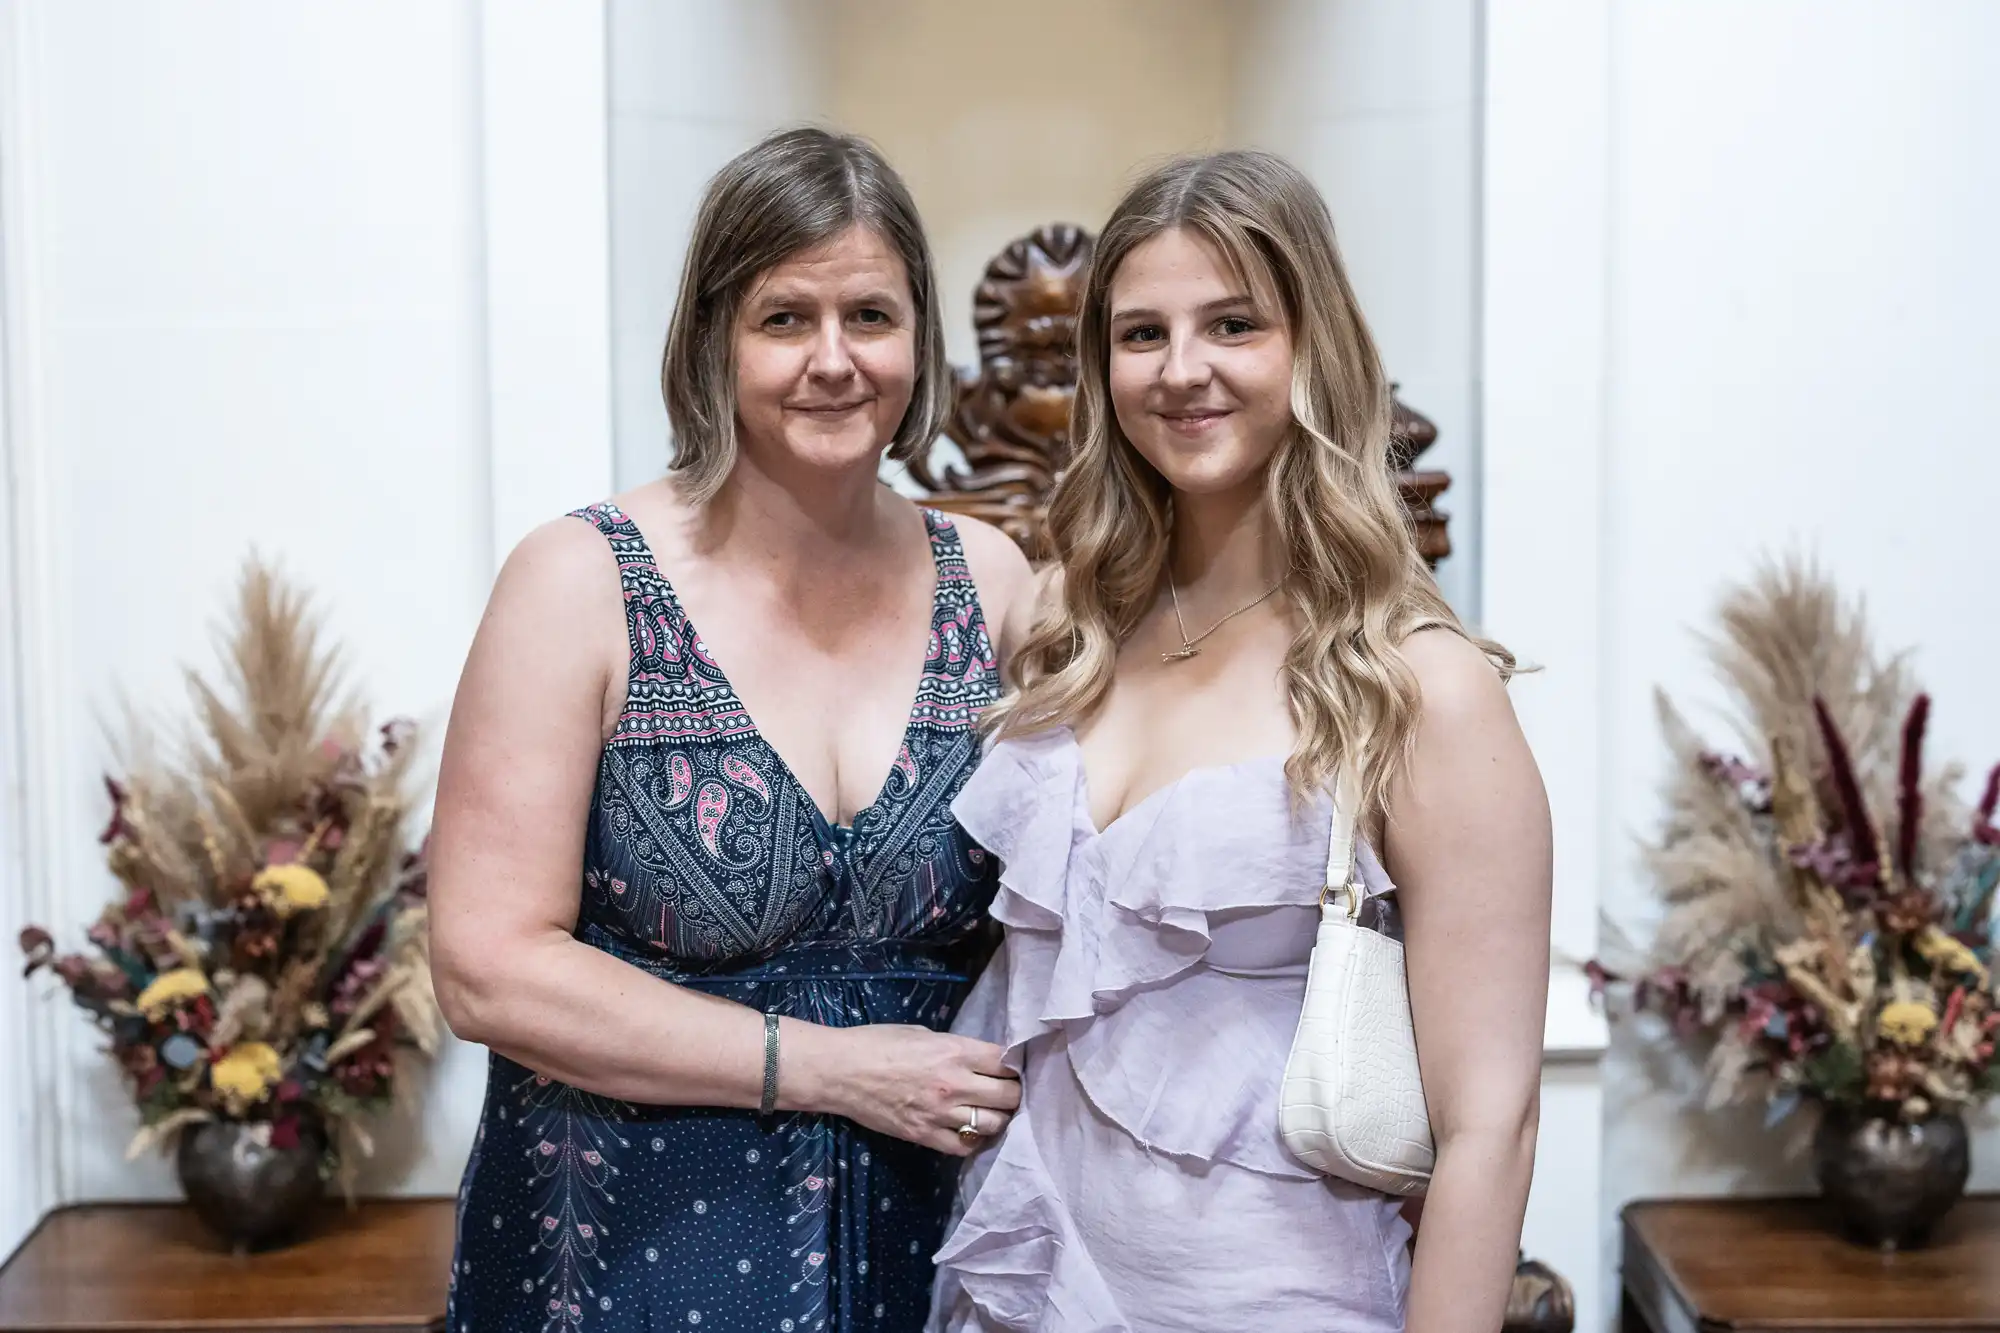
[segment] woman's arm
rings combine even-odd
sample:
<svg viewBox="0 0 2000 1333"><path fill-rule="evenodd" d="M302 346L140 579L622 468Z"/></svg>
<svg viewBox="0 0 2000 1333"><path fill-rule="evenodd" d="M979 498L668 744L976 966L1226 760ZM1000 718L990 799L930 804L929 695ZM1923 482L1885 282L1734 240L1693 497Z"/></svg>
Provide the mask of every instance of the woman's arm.
<svg viewBox="0 0 2000 1333"><path fill-rule="evenodd" d="M589 525L565 518L535 531L512 555L497 582L462 676L446 737L432 836L431 923L434 984L452 1030L550 1077L608 1097L649 1104L757 1107L763 1090L763 1016L744 1006L673 985L572 938L579 908L586 820L608 721L616 716L626 642L619 578L609 547ZM1015 1104L1016 1085L1001 1079L998 1048L909 1026L839 1030L788 1019L781 1024L780 1107L829 1112L950 1153L964 1150L951 1126L963 1122L965 1106L992 1108L981 1118L990 1125Z"/></svg>
<svg viewBox="0 0 2000 1333"><path fill-rule="evenodd" d="M1410 1333L1491 1333L1504 1319L1534 1160L1549 949L1552 834L1544 787L1501 682L1478 649L1449 630L1428 630L1411 636L1402 649L1423 690L1423 714L1410 767L1392 797L1385 859L1402 901L1409 983L1421 1072L1438 1154L1416 1244L1407 1320Z"/></svg>

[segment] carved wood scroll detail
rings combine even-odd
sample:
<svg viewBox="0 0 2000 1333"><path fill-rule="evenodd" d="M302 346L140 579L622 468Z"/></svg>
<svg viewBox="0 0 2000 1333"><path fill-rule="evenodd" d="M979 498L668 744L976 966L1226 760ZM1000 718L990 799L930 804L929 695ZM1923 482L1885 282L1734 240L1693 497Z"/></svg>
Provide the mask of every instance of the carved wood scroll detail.
<svg viewBox="0 0 2000 1333"><path fill-rule="evenodd" d="M1076 386L1075 325L1094 237L1078 226L1053 223L1011 242L988 266L975 292L973 318L981 363L975 372L960 372L954 411L944 432L965 456L963 466L941 469L935 456L911 460L910 473L940 509L973 515L1000 526L1035 559L1042 555L1041 537L1044 506L1068 452L1067 421Z"/></svg>

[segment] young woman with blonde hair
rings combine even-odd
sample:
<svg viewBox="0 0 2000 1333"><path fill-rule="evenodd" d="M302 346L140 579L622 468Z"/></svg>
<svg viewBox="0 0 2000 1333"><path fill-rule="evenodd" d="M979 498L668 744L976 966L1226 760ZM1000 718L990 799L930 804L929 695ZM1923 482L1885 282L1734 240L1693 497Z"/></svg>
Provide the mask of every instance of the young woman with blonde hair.
<svg viewBox="0 0 2000 1333"><path fill-rule="evenodd" d="M1016 689L988 715L999 739L953 808L968 831L1003 861L995 912L1008 940L954 1029L1002 1044L1023 1079L1023 1107L996 1147L976 1157L961 1186L963 1215L941 1252L936 1327L1067 1332L1248 1329L1271 1333L1408 1329L1490 1333L1502 1320L1533 1161L1547 960L1551 848L1546 796L1503 689L1514 660L1461 626L1420 561L1390 475L1388 384L1340 261L1325 204L1303 175L1273 155L1233 152L1168 164L1130 190L1099 237L1080 320L1073 454L1048 516L1058 569L1012 668ZM1278 1091L1304 988L1337 790L1362 831L1361 866L1372 896L1394 893L1404 931L1411 1000L1437 1159L1413 1261L1399 1201L1319 1175L1288 1155L1278 1132Z"/></svg>

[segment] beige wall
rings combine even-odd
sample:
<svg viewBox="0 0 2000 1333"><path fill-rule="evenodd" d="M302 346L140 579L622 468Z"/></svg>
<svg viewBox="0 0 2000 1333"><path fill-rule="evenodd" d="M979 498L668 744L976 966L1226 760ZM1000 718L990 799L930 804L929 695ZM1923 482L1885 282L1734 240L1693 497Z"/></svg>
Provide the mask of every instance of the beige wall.
<svg viewBox="0 0 2000 1333"><path fill-rule="evenodd" d="M972 365L971 292L986 262L1008 241L1041 223L1068 220L1096 230L1136 169L1164 156L1224 146L1233 104L1234 22L1227 0L1011 0L1005 6L928 0L833 0L830 118L836 126L870 136L905 176L923 215L941 269L948 342L956 363Z"/></svg>

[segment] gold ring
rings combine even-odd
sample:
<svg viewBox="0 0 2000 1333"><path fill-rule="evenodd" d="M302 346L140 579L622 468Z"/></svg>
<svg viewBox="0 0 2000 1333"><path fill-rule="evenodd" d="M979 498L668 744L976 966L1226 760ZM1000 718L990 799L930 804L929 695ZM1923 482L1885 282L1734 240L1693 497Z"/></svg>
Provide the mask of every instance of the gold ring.
<svg viewBox="0 0 2000 1333"><path fill-rule="evenodd" d="M956 1131L963 1141L969 1142L974 1139L982 1137L978 1119L978 1108L969 1108L967 1123Z"/></svg>

